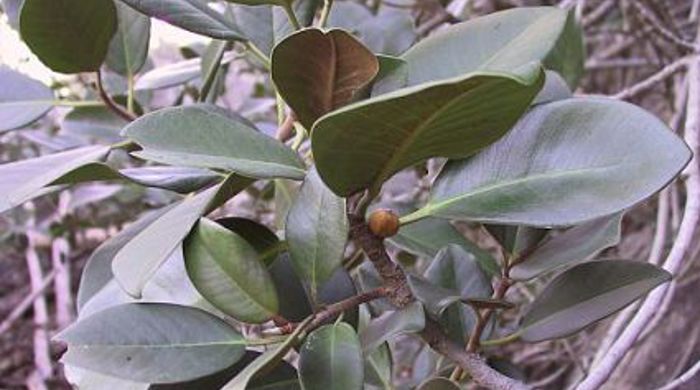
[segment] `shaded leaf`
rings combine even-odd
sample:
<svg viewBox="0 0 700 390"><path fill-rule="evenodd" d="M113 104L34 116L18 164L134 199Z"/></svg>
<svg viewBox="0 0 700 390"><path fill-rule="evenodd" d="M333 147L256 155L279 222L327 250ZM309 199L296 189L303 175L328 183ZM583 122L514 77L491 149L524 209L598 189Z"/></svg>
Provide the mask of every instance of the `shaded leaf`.
<svg viewBox="0 0 700 390"><path fill-rule="evenodd" d="M462 388L459 385L449 379L441 377L435 377L427 380L422 383L418 386L417 390L458 390Z"/></svg>
<svg viewBox="0 0 700 390"><path fill-rule="evenodd" d="M0 133L26 126L37 120L43 116L52 108L54 96L52 91L42 83L13 70L5 66L0 66L0 83L3 87L0 90Z"/></svg>
<svg viewBox="0 0 700 390"><path fill-rule="evenodd" d="M117 10L112 0L25 0L20 14L20 31L23 40L42 62L54 71L65 73L78 73L98 70L105 58L111 40L116 30L117 22Z"/></svg>
<svg viewBox="0 0 700 390"><path fill-rule="evenodd" d="M530 279L557 268L587 260L605 248L616 245L620 241L622 214L618 213L612 216L604 217L571 228L558 235L545 240L531 253L527 255L526 260L512 267L510 271L510 277L516 280L525 280Z"/></svg>
<svg viewBox="0 0 700 390"><path fill-rule="evenodd" d="M478 155L468 160L449 162L435 181L428 204L411 216L401 219L406 222L422 216L437 216L445 218L466 219L489 223L520 224L544 227L573 225L620 211L633 205L651 195L667 184L687 163L690 157L687 146L656 117L631 104L604 98L581 98L564 100L538 106L528 113L509 134Z"/></svg>
<svg viewBox="0 0 700 390"><path fill-rule="evenodd" d="M160 266L184 239L201 216L205 215L248 186L252 180L232 175L224 181L218 185L189 198L184 199L138 234L119 251L113 260L112 269L116 279L128 294L135 297L139 297L145 284Z"/></svg>
<svg viewBox="0 0 700 390"><path fill-rule="evenodd" d="M68 364L114 376L142 382L157 383L175 382L196 378L216 372L238 361L244 354L245 342L240 334L219 318L201 310L179 305L150 303L146 304L126 304L106 309L79 321L59 334L55 339L67 343L69 348L62 360Z"/></svg>
<svg viewBox="0 0 700 390"><path fill-rule="evenodd" d="M522 7L495 13L450 26L421 41L406 52L403 57L407 61L409 68L409 86L435 80L450 78L474 71L510 71L531 62L541 62L546 68L559 72L567 81L570 87L575 88L583 69L584 53L582 32L568 11L553 7Z"/></svg>
<svg viewBox="0 0 700 390"><path fill-rule="evenodd" d="M376 348L400 334L420 332L425 326L425 317L422 304L419 302L414 302L405 307L391 312L385 313L380 317L373 320L360 332L360 343L365 354L372 354Z"/></svg>
<svg viewBox="0 0 700 390"><path fill-rule="evenodd" d="M239 32L235 24L219 13L207 5L207 1L201 0L118 0L127 4L131 7L146 15L153 17L191 32L223 40L245 40L243 34Z"/></svg>
<svg viewBox="0 0 700 390"><path fill-rule="evenodd" d="M279 92L295 113L300 122L309 130L315 121L323 115L352 101L357 91L369 84L378 72L379 66L375 55L344 30L332 30L325 32L318 29L304 29L289 36L279 43L272 52L272 65L271 70L272 78Z"/></svg>
<svg viewBox="0 0 700 390"><path fill-rule="evenodd" d="M150 166L146 167L121 169L118 173L133 182L148 187L159 188L185 194L202 189L222 180L223 176L209 170L197 168L162 166Z"/></svg>
<svg viewBox="0 0 700 390"><path fill-rule="evenodd" d="M347 220L345 200L337 196L326 187L314 168L308 174L293 205L288 214L285 233L288 244L293 266L300 278L309 290L313 301L315 301L317 292L321 285L331 277L337 268L341 265L349 230L349 224Z"/></svg>
<svg viewBox="0 0 700 390"><path fill-rule="evenodd" d="M294 179L304 178L304 165L295 152L280 142L258 131L247 121L230 112L213 105L199 104L190 106L166 108L141 117L125 128L125 134L145 149L134 153L136 157L168 164L221 169L235 172L244 176L260 178L282 177Z"/></svg>
<svg viewBox="0 0 700 390"><path fill-rule="evenodd" d="M353 328L349 325L343 322L331 325L326 325L315 330L308 336L300 352L299 369L299 377L305 390L322 390L337 388L347 390L362 389L364 374L363 359L359 339Z"/></svg>
<svg viewBox="0 0 700 390"><path fill-rule="evenodd" d="M383 55L379 55L377 58L379 62L379 70L372 85L371 96L376 96L396 90L405 87L408 82L408 67L405 61L399 58Z"/></svg>
<svg viewBox="0 0 700 390"><path fill-rule="evenodd" d="M123 139L120 134L121 129L128 123L123 119L112 112L105 107L79 107L72 110L66 115L61 126L61 130L68 134L81 136L94 141L109 142L113 143Z"/></svg>
<svg viewBox="0 0 700 390"><path fill-rule="evenodd" d="M566 271L553 280L537 298L523 318L519 333L522 340L533 342L568 336L618 311L642 296L657 286L671 279L671 275L666 271L648 263L620 260L606 260L580 264Z"/></svg>
<svg viewBox="0 0 700 390"><path fill-rule="evenodd" d="M278 310L277 292L265 267L258 257L258 252L241 236L212 221L202 218L183 243L186 266L189 278L203 297L224 313L240 321L250 323L263 323L270 319Z"/></svg>
<svg viewBox="0 0 700 390"><path fill-rule="evenodd" d="M267 268L271 265L285 248L285 243L280 241L276 234L265 226L253 220L239 217L230 217L216 220L217 223L222 226L238 235L254 248L258 254L258 258Z"/></svg>
<svg viewBox="0 0 700 390"><path fill-rule="evenodd" d="M346 106L323 117L313 126L312 139L314 157L321 177L334 192L343 196L368 188L376 193L383 182L400 170L431 157L461 158L471 155L500 138L524 112L542 85L543 73L539 67L531 66L520 75L489 73L473 73L460 78L403 89Z"/></svg>
<svg viewBox="0 0 700 390"><path fill-rule="evenodd" d="M149 17L138 12L120 1L114 1L117 8L117 19L118 21L117 30L110 44L105 63L110 69L119 74L125 76L132 76L139 72L147 60L150 37L151 21Z"/></svg>
<svg viewBox="0 0 700 390"><path fill-rule="evenodd" d="M8 210L44 193L46 187L66 174L83 166L105 158L111 148L102 146L89 146L58 153L14 162L0 165L0 212Z"/></svg>

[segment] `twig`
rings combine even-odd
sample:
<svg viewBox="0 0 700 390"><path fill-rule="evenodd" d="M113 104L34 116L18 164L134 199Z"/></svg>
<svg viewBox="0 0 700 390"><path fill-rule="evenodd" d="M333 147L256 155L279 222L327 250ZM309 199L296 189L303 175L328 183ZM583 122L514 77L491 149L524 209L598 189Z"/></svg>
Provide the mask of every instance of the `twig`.
<svg viewBox="0 0 700 390"><path fill-rule="evenodd" d="M51 244L51 257L53 269L56 273L54 289L56 316L56 323L59 329L66 327L72 322L73 318L72 307L73 309L73 302L71 290L71 284L70 263L68 262L69 244L65 237L56 237ZM59 197L59 202L56 214L55 220L60 223L65 217L68 211L68 207L71 196L69 192L62 192Z"/></svg>
<svg viewBox="0 0 700 390"><path fill-rule="evenodd" d="M694 52L698 51L698 45L695 43L689 42L679 37L667 28L657 19L656 15L644 5L637 0L628 0L631 5L635 8L643 18L647 20L654 29L665 39L679 46L693 51Z"/></svg>
<svg viewBox="0 0 700 390"><path fill-rule="evenodd" d="M641 82L623 90L611 97L622 100L631 98L644 91L652 87L656 84L663 81L677 72L683 69L688 65L692 58L693 57L684 57L666 66L658 72Z"/></svg>
<svg viewBox="0 0 700 390"><path fill-rule="evenodd" d="M700 170L697 157L700 147L700 58L695 57L690 65L688 80L689 91L685 130L685 140L693 152L694 156L686 172L687 176L685 183L687 198L683 217L676 240L664 264L663 268L675 275L682 266L685 255L693 241L700 217ZM598 389L609 377L653 318L657 310L662 303L669 288L669 282L651 292L627 328L613 345L603 360L592 370L590 374L576 389L580 390L591 390Z"/></svg>
<svg viewBox="0 0 700 390"><path fill-rule="evenodd" d="M36 238L36 234L29 230L26 235L28 243L25 254L30 280L33 295L35 293L39 295L33 299L34 325L35 326L33 339L34 351L34 361L37 372L40 378L46 379L52 376L52 367L50 355L48 328L49 318L47 307L47 303L42 293L38 293L42 288L43 279L39 256L35 248Z"/></svg>
<svg viewBox="0 0 700 390"><path fill-rule="evenodd" d="M346 311L360 305L387 296L387 288L380 287L366 292L327 306L317 314L310 324L310 329L317 327L326 322L336 317Z"/></svg>
<svg viewBox="0 0 700 390"><path fill-rule="evenodd" d="M42 296L44 292L52 283L56 275L56 270L54 269L45 277L37 289L31 291L31 293L21 301L3 321L0 325L0 336L11 329L14 324L33 304L38 297Z"/></svg>
<svg viewBox="0 0 700 390"><path fill-rule="evenodd" d="M674 380L670 382L664 386L657 390L671 390L679 387L682 385L687 383L697 375L700 373L700 360L698 360L693 366L684 373Z"/></svg>
<svg viewBox="0 0 700 390"><path fill-rule="evenodd" d="M99 95L107 107L111 110L116 114L127 121L130 122L138 118L134 114L130 113L113 100L111 96L107 93L104 87L102 80L102 75L100 69L96 73L96 83Z"/></svg>

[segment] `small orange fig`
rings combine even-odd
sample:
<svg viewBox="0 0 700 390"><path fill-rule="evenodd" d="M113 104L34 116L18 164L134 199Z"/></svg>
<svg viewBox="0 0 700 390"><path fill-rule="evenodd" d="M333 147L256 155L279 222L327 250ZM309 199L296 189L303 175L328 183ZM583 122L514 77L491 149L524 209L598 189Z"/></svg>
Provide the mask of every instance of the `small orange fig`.
<svg viewBox="0 0 700 390"><path fill-rule="evenodd" d="M399 217L394 211L387 209L379 209L372 212L369 218L369 230L375 235L382 238L387 238L396 235L399 229Z"/></svg>

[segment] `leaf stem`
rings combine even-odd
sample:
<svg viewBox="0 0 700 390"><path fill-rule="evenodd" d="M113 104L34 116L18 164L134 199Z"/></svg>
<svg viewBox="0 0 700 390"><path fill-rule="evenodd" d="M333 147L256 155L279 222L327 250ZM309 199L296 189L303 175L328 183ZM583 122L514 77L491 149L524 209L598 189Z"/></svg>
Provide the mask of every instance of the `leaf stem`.
<svg viewBox="0 0 700 390"><path fill-rule="evenodd" d="M302 27L299 22L296 16L292 7L292 2L290 1L284 1L282 6L287 16L290 23L294 28L296 30L300 30Z"/></svg>
<svg viewBox="0 0 700 390"><path fill-rule="evenodd" d="M319 28L323 28L326 27L333 3L333 0L324 0L324 5L321 14L318 26Z"/></svg>
<svg viewBox="0 0 700 390"><path fill-rule="evenodd" d="M517 341L520 337L520 333L516 332L508 336L496 339L484 340L480 342L481 346L487 347L498 346L508 344Z"/></svg>
<svg viewBox="0 0 700 390"><path fill-rule="evenodd" d="M247 50L248 51L263 64L263 65L268 71L271 67L270 59L256 46L256 45L249 41L242 42Z"/></svg>
<svg viewBox="0 0 700 390"><path fill-rule="evenodd" d="M92 100L86 101L61 100L54 100L48 102L54 106L71 107L77 108L78 107L103 107L105 106L104 102Z"/></svg>
<svg viewBox="0 0 700 390"><path fill-rule="evenodd" d="M102 75L100 69L96 73L96 81L98 92L105 105L116 114L122 118L130 122L138 118L133 114L129 112L122 107L113 100L111 96L107 93L102 82Z"/></svg>
<svg viewBox="0 0 700 390"><path fill-rule="evenodd" d="M127 79L127 109L131 114L135 113L135 82L133 73L129 72Z"/></svg>

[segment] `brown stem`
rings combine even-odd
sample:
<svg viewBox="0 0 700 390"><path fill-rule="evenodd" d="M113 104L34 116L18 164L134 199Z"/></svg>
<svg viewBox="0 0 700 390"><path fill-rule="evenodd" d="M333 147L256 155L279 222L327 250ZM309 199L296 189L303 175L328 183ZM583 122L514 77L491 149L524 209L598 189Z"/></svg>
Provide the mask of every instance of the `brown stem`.
<svg viewBox="0 0 700 390"><path fill-rule="evenodd" d="M96 73L96 83L99 95L107 107L119 116L129 122L133 121L138 118L133 114L126 110L113 100L111 96L107 93L104 87L102 80L102 75L100 69Z"/></svg>
<svg viewBox="0 0 700 390"><path fill-rule="evenodd" d="M477 352L480 346L480 341L484 330L495 310L494 308L488 308L481 311L477 310L477 322L474 329L471 334L467 346L467 351L472 353ZM503 300L509 288L512 284L512 281L508 278L507 274L509 270L509 267L505 267L504 274L499 281L493 295L493 299L498 300Z"/></svg>
<svg viewBox="0 0 700 390"><path fill-rule="evenodd" d="M286 116L284 121L278 128L276 134L276 138L282 142L285 142L292 138L294 127L294 122L297 120L293 112Z"/></svg>
<svg viewBox="0 0 700 390"><path fill-rule="evenodd" d="M386 288L380 287L381 288L374 289L327 306L317 313L310 325L310 329L317 327L346 311L360 305L386 296L388 291Z"/></svg>

